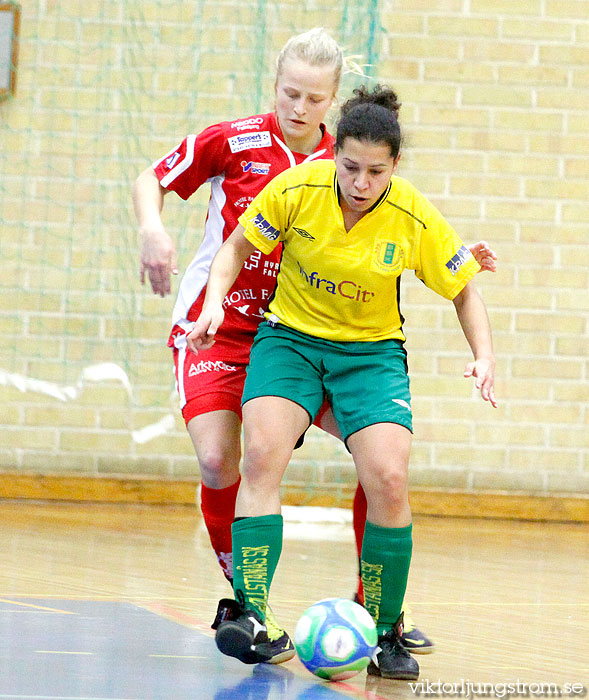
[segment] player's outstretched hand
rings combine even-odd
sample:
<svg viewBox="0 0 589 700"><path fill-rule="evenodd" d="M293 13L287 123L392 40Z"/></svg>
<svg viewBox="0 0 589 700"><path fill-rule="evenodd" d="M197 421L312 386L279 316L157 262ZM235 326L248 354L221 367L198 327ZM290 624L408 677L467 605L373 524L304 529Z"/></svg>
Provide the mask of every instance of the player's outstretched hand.
<svg viewBox="0 0 589 700"><path fill-rule="evenodd" d="M496 265L497 255L490 247L486 241L480 241L468 247L481 268L480 272L486 271L495 272L497 268Z"/></svg>
<svg viewBox="0 0 589 700"><path fill-rule="evenodd" d="M498 404L495 397L494 388L494 380L495 362L487 359L479 359L467 364L464 371L464 377L474 377L476 387L481 393L483 399L490 402L492 406L496 408Z"/></svg>
<svg viewBox="0 0 589 700"><path fill-rule="evenodd" d="M224 312L222 306L211 309L203 308L199 317L195 323L193 329L186 336L188 349L195 354L208 349L212 347L215 341L214 337L224 318Z"/></svg>
<svg viewBox="0 0 589 700"><path fill-rule="evenodd" d="M141 283L145 285L145 276L147 272L154 294L164 297L171 292L171 274L178 274L175 245L172 240L164 229L154 229L141 229L141 242L142 246L140 259L141 265L140 271Z"/></svg>

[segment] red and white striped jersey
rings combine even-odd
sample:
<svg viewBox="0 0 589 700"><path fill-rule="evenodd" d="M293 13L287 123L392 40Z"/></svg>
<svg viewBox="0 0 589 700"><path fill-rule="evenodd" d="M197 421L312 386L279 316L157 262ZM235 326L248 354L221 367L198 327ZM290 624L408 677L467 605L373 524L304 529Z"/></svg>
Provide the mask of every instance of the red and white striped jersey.
<svg viewBox="0 0 589 700"><path fill-rule="evenodd" d="M173 312L173 326L168 345L179 347L185 343L184 337L200 314L211 262L218 249L238 224L238 218L262 188L276 175L294 165L320 158L333 159L333 138L323 126L323 136L315 151L309 155L292 152L286 145L274 112L209 126L198 135L189 135L174 149L152 165L162 187L173 191L186 200L205 182L210 182L211 192L202 243L182 278ZM235 341L244 334L248 336L246 353L273 291L280 258L280 249L269 255L256 251L246 261L237 279L225 298L225 320L217 336L217 341L228 335ZM235 350L244 343L230 342L229 346Z"/></svg>

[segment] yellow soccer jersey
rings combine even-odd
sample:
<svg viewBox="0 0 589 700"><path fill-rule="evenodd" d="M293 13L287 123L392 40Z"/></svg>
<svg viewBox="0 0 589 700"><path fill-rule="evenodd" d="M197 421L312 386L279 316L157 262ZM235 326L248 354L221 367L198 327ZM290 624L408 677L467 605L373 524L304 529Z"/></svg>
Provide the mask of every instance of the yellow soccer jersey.
<svg viewBox="0 0 589 700"><path fill-rule="evenodd" d="M435 207L406 180L394 176L379 201L347 233L339 203L335 161L319 160L291 168L278 175L257 196L239 220L249 241L266 255L282 241L283 252L275 291L266 316L275 315L279 322L305 333L332 341L376 341L386 339L404 339L399 301L400 276L404 269L411 269L431 289L446 298L453 299L480 269L473 256Z"/></svg>

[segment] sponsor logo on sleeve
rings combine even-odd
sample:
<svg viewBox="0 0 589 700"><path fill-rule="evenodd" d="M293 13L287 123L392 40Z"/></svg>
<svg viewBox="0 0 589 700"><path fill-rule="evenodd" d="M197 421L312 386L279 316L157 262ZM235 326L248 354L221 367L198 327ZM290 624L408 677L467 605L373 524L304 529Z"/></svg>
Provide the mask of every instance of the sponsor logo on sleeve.
<svg viewBox="0 0 589 700"><path fill-rule="evenodd" d="M468 248L463 245L451 259L446 263L446 267L447 267L452 275L454 277L464 263L473 255Z"/></svg>
<svg viewBox="0 0 589 700"><path fill-rule="evenodd" d="M256 226L262 235L270 240L275 240L280 236L280 231L271 225L262 215L263 214L258 214L252 221L253 225Z"/></svg>
<svg viewBox="0 0 589 700"><path fill-rule="evenodd" d="M263 163L251 161L245 161L245 160L240 163L244 173L250 173L258 175L266 175L269 173L271 165L270 163Z"/></svg>
<svg viewBox="0 0 589 700"><path fill-rule="evenodd" d="M166 167L170 170L174 167L180 158L180 154L179 152L175 152L175 153L169 156L165 161Z"/></svg>
<svg viewBox="0 0 589 700"><path fill-rule="evenodd" d="M272 145L270 133L269 131L263 131L259 132L253 132L236 135L228 138L228 142L232 153L237 153L245 150L268 147Z"/></svg>

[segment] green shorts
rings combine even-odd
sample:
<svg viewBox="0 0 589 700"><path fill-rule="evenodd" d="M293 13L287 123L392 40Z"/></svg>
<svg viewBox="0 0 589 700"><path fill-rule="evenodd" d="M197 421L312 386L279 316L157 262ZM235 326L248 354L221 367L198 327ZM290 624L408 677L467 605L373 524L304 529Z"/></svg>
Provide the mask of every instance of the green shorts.
<svg viewBox="0 0 589 700"><path fill-rule="evenodd" d="M354 433L372 424L386 422L400 424L412 431L411 401L405 348L400 340L389 340L370 342L334 342L311 336L282 325L271 327L265 322L259 326L251 351L242 400L242 405L251 399L263 396L277 396L289 399L303 407L309 414L311 424L326 396L331 406L344 440Z"/></svg>

